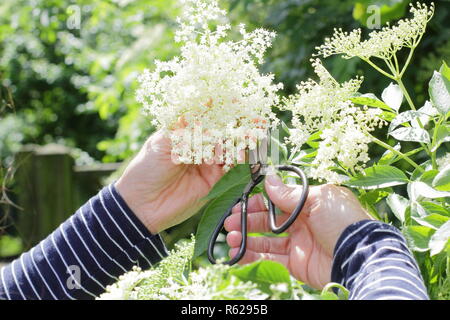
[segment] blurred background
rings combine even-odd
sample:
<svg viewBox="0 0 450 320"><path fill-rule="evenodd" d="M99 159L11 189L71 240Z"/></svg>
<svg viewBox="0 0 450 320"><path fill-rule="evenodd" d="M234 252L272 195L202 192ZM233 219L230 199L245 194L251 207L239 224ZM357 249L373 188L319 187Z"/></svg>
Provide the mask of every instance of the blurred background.
<svg viewBox="0 0 450 320"><path fill-rule="evenodd" d="M135 101L136 77L145 68L152 68L155 59L167 60L178 54L178 46L173 40L176 17L180 10L177 0L1 0L0 6L0 261L8 261L39 241L55 228L104 185L111 181L140 147L145 138L154 130L148 118L141 116L141 106ZM375 4L380 8L382 24L405 16L410 0L221 0L222 7L229 10L232 23L246 23L249 28L263 27L276 31L278 35L268 55L262 71L275 73L277 81L285 82L284 94L290 94L295 88L295 84L313 75L309 60L315 49L337 26L347 30L359 27L365 28L369 17L368 7ZM419 106L426 100L428 82L433 73L450 55L450 0L436 0L436 13L405 77L405 82ZM338 80L346 80L358 74L366 77L361 92L373 92L379 96L389 82L381 78L357 59L344 60L338 56L326 60L327 67ZM194 232L198 216L163 234L170 246L175 240ZM383 151L374 148L372 152L374 156ZM279 115L287 120L289 115Z"/></svg>

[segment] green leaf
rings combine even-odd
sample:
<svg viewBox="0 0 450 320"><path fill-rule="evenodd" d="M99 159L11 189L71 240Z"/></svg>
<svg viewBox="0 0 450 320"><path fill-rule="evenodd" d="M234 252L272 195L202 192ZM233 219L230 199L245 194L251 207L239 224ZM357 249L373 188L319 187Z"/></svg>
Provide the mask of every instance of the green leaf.
<svg viewBox="0 0 450 320"><path fill-rule="evenodd" d="M449 82L450 80L450 69L447 65L445 61L443 61L443 64L441 66L439 71L443 77L444 76Z"/></svg>
<svg viewBox="0 0 450 320"><path fill-rule="evenodd" d="M450 126L448 125L441 125L438 127L434 129L437 130L436 134L436 138L434 142L433 140L433 145L431 149L431 152L434 152L439 148L442 143L450 141Z"/></svg>
<svg viewBox="0 0 450 320"><path fill-rule="evenodd" d="M375 189L388 187L408 183L408 179L404 173L399 169L395 167L391 166L382 165L378 165L365 169L363 174L359 174L355 177L345 182L344 184L350 187L354 187L366 189Z"/></svg>
<svg viewBox="0 0 450 320"><path fill-rule="evenodd" d="M425 170L425 172L431 170L432 170L432 164L431 160L428 160L418 165L424 170L419 170L418 168L414 169L413 173L411 175L411 180L419 180Z"/></svg>
<svg viewBox="0 0 450 320"><path fill-rule="evenodd" d="M385 120L386 121L391 122L397 115L396 113L385 111L383 111L380 115L381 119Z"/></svg>
<svg viewBox="0 0 450 320"><path fill-rule="evenodd" d="M229 271L236 277L243 281L250 281L256 283L262 291L271 294L270 285L274 284L285 283L290 287L291 281L290 274L288 270L280 263L268 260L261 260L263 261L258 261L251 264L236 268Z"/></svg>
<svg viewBox="0 0 450 320"><path fill-rule="evenodd" d="M395 193L393 193L388 196L386 200L387 203L390 208L395 216L403 223L405 220L405 211L409 204L409 200Z"/></svg>
<svg viewBox="0 0 450 320"><path fill-rule="evenodd" d="M440 171L432 169L425 172L420 176L419 181L421 181L430 185L431 185L433 180L438 173Z"/></svg>
<svg viewBox="0 0 450 320"><path fill-rule="evenodd" d="M432 183L432 185L436 190L443 191L450 191L450 164L449 164L440 171L435 177Z"/></svg>
<svg viewBox="0 0 450 320"><path fill-rule="evenodd" d="M392 112L394 110L382 101L378 99L375 95L368 93L370 94L362 94L349 99L351 101L356 104L379 108L382 109Z"/></svg>
<svg viewBox="0 0 450 320"><path fill-rule="evenodd" d="M388 129L388 133L390 133L396 128L400 125L404 123L409 122L419 117L424 115L424 114L418 111L408 110L397 115L393 121L391 123Z"/></svg>
<svg viewBox="0 0 450 320"><path fill-rule="evenodd" d="M398 140L403 141L421 142L426 143L430 143L430 137L427 131L423 129L414 127L409 127L405 128L399 128L391 132L390 133L391 136Z"/></svg>
<svg viewBox="0 0 450 320"><path fill-rule="evenodd" d="M430 254L431 256L435 255L439 253L443 250L450 239L450 221L448 221L440 227L432 236L429 242L429 247L431 250Z"/></svg>
<svg viewBox="0 0 450 320"><path fill-rule="evenodd" d="M244 164L238 164L227 172L213 187L208 194L204 199L209 200L216 198L226 192L239 186L247 184L251 178L251 174L248 165Z"/></svg>
<svg viewBox="0 0 450 320"><path fill-rule="evenodd" d="M449 217L437 214L431 214L422 218L416 217L412 218L421 225L429 227L437 230L439 228L450 219Z"/></svg>
<svg viewBox="0 0 450 320"><path fill-rule="evenodd" d="M429 250L428 244L431 237L433 235L435 231L431 228L423 226L407 226L406 229L406 236L409 240L414 250L417 251L423 252Z"/></svg>
<svg viewBox="0 0 450 320"><path fill-rule="evenodd" d="M450 197L450 192L436 190L427 184L421 181L413 181L408 185L408 189L409 195L411 200L415 200L420 198L421 197L433 199L440 198Z"/></svg>
<svg viewBox="0 0 450 320"><path fill-rule="evenodd" d="M202 254L207 248L209 240L216 226L220 219L226 212L236 199L241 196L243 190L246 184L241 184L239 185L235 185L234 188L230 189L223 193L218 197L210 201L210 203L206 206L203 214L197 228L196 236L196 240L194 252L194 258Z"/></svg>
<svg viewBox="0 0 450 320"><path fill-rule="evenodd" d="M450 210L447 209L442 206L432 202L426 201L421 201L420 204L428 214L436 214L443 215L449 217L450 217Z"/></svg>
<svg viewBox="0 0 450 320"><path fill-rule="evenodd" d="M450 110L450 81L443 77L440 72L435 71L432 78L429 83L429 94L433 105L442 115L446 115Z"/></svg>

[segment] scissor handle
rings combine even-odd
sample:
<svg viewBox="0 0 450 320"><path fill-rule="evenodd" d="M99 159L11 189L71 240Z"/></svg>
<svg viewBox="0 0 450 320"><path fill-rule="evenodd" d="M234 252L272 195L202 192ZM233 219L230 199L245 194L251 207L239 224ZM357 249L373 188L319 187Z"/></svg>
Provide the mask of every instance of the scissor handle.
<svg viewBox="0 0 450 320"><path fill-rule="evenodd" d="M275 207L272 201L268 198L269 216L269 225L272 231L277 234L281 233L291 226L300 213L306 201L308 194L309 190L308 181L304 172L299 168L295 166L289 165L276 165L274 169L281 171L290 171L295 173L301 178L302 182L302 193L299 201L297 205L294 210L286 221L280 226L276 226L276 216Z"/></svg>
<svg viewBox="0 0 450 320"><path fill-rule="evenodd" d="M231 215L233 207L237 204L241 202L241 225L242 239L240 247L238 253L232 258L228 261L223 262L223 264L232 265L239 261L245 253L247 244L247 208L248 196L243 195L243 197L238 198L228 209L219 222L215 228L209 240L207 254L209 260L212 264L216 264L217 262L214 256L214 248L217 238L219 234L223 228L226 218Z"/></svg>
<svg viewBox="0 0 450 320"><path fill-rule="evenodd" d="M228 261L223 264L232 265L239 261L244 255L246 250L247 242L247 212L248 202L249 196L253 189L264 179L262 175L256 178L251 180L246 186L243 191L242 196L235 200L231 206L228 209L219 222L215 228L209 240L207 253L209 261L213 264L217 264L214 254L214 247L218 236L220 232L223 228L226 218L231 215L234 206L239 203L241 204L241 230L242 238L239 250L237 254L232 258Z"/></svg>

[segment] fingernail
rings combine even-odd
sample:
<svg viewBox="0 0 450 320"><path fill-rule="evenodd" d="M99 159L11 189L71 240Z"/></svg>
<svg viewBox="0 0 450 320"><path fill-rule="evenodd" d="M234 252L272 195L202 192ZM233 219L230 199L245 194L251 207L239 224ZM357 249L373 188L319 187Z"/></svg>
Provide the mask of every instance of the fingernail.
<svg viewBox="0 0 450 320"><path fill-rule="evenodd" d="M269 184L276 187L284 185L281 179L275 174L271 174L266 177L266 179L268 183Z"/></svg>

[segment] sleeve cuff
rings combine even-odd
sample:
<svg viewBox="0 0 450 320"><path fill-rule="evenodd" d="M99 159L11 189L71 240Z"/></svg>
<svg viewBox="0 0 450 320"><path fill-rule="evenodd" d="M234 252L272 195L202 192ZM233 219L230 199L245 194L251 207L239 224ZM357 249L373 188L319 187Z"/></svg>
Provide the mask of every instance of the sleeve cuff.
<svg viewBox="0 0 450 320"><path fill-rule="evenodd" d="M374 242L375 240L372 235L374 230L388 230L402 238L401 233L394 227L385 223L375 220L363 220L352 224L346 228L340 236L336 244L334 251L332 268L331 281L347 286L346 280L351 272L359 268L355 266L361 266L364 262L366 258L363 253L359 254L354 254L357 249L361 247Z"/></svg>

